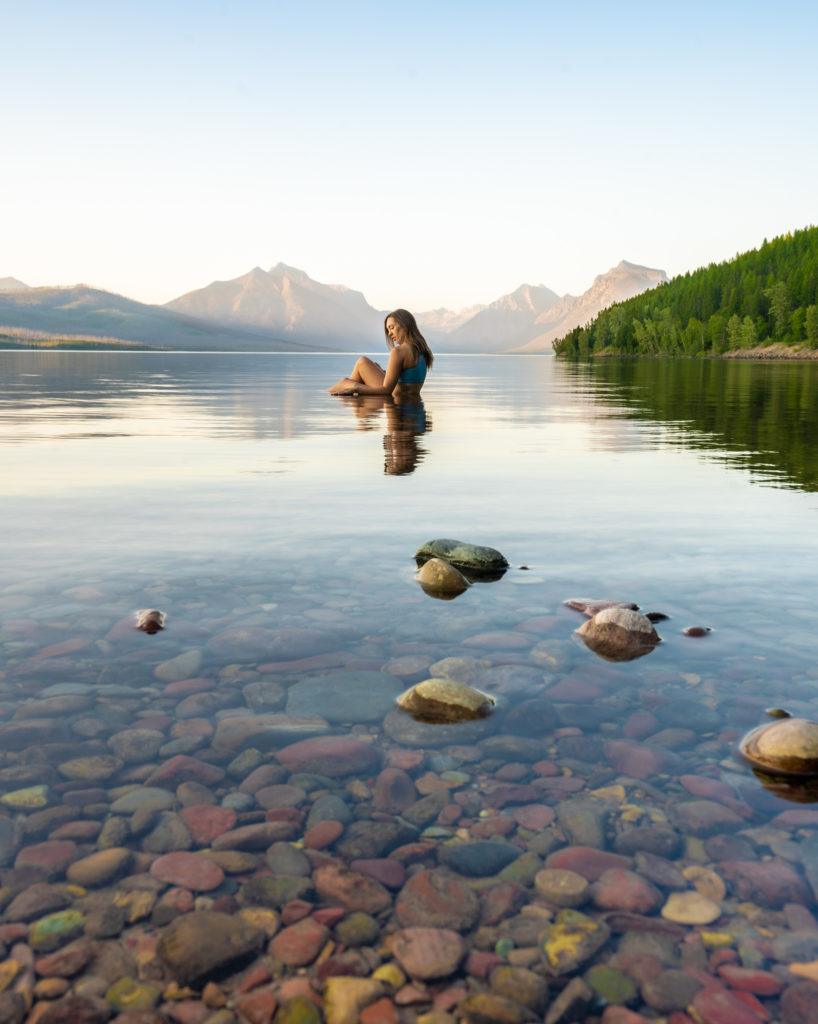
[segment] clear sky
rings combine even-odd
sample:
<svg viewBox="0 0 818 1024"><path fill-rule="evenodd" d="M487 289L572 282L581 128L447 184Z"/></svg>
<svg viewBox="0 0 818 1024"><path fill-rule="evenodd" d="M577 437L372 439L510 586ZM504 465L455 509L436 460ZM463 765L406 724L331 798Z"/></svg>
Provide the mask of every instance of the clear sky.
<svg viewBox="0 0 818 1024"><path fill-rule="evenodd" d="M148 302L163 302L191 289L284 260L322 281L358 287L375 307L424 309L487 302L527 281L577 293L622 258L677 273L755 246L764 238L818 221L818 5L812 1L694 0L679 5L643 0L550 2L387 2L164 1L0 0L0 272L36 285L87 282Z"/></svg>

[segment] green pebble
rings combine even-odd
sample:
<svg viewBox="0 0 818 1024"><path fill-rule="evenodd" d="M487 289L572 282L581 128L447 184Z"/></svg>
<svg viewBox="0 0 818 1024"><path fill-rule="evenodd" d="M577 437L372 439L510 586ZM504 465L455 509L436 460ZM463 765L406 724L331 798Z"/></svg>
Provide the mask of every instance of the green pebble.
<svg viewBox="0 0 818 1024"><path fill-rule="evenodd" d="M506 937L498 940L495 946L495 953L505 959L514 947L514 941Z"/></svg>
<svg viewBox="0 0 818 1024"><path fill-rule="evenodd" d="M321 1014L312 1001L302 996L298 996L288 1002L281 1007L276 1015L276 1024L321 1024Z"/></svg>
<svg viewBox="0 0 818 1024"><path fill-rule="evenodd" d="M453 834L452 830L436 826L432 826L423 830L421 834L422 838L450 838Z"/></svg>
<svg viewBox="0 0 818 1024"><path fill-rule="evenodd" d="M0 803L15 810L37 810L47 806L49 799L48 785L36 785L7 793L0 797Z"/></svg>
<svg viewBox="0 0 818 1024"><path fill-rule="evenodd" d="M83 914L76 910L70 909L48 915L35 922L29 929L29 944L35 952L48 952L56 949L81 933L84 926L85 918Z"/></svg>
<svg viewBox="0 0 818 1024"><path fill-rule="evenodd" d="M613 1005L625 1005L635 1000L637 995L637 987L633 980L622 972L606 964L596 964L586 972L584 979L594 992L601 1003Z"/></svg>
<svg viewBox="0 0 818 1024"><path fill-rule="evenodd" d="M459 771L448 770L441 773L440 778L446 781L455 783L459 786L467 784L471 779L469 774Z"/></svg>
<svg viewBox="0 0 818 1024"><path fill-rule="evenodd" d="M123 977L110 986L105 994L105 998L118 1012L151 1010L158 1003L161 995L160 990L153 985L139 982L131 978Z"/></svg>

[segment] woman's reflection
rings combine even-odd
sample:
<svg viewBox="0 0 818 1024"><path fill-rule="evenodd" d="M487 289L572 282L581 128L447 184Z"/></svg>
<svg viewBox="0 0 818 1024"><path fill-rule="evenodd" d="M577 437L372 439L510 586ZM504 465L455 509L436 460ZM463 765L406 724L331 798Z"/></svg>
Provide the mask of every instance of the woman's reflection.
<svg viewBox="0 0 818 1024"><path fill-rule="evenodd" d="M399 394L383 396L362 395L358 396L343 396L342 401L351 408L359 423L359 429L374 430L380 411L384 408L386 416L386 430L383 441L384 451L384 472L388 475L407 475L413 472L417 465L427 454L427 450L419 443L418 438L432 429L431 420L427 415L423 401L419 394Z"/></svg>

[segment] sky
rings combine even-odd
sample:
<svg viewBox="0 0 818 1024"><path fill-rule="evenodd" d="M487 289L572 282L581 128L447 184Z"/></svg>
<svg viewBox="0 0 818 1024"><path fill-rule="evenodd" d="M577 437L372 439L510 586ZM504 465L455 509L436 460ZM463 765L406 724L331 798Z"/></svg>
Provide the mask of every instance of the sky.
<svg viewBox="0 0 818 1024"><path fill-rule="evenodd" d="M577 294L622 258L676 274L754 247L764 238L818 222L818 5L812 1L690 0L684 4L470 0L393 2L105 1L0 0L0 277L11 275L33 285L87 283L148 302L163 303L187 291L283 261L322 281L358 288L376 308L432 309L489 302L526 282Z"/></svg>

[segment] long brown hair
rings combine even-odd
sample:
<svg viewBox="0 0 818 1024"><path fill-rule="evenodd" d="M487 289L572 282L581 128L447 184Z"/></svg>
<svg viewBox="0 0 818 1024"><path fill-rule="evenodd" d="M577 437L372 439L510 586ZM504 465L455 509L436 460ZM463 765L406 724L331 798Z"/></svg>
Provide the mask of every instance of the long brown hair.
<svg viewBox="0 0 818 1024"><path fill-rule="evenodd" d="M389 318L393 318L403 329L410 343L425 360L427 369L431 369L434 361L434 356L428 344L419 329L414 315L405 309L399 308L387 314L384 321L384 332L388 343L390 340L386 325Z"/></svg>

